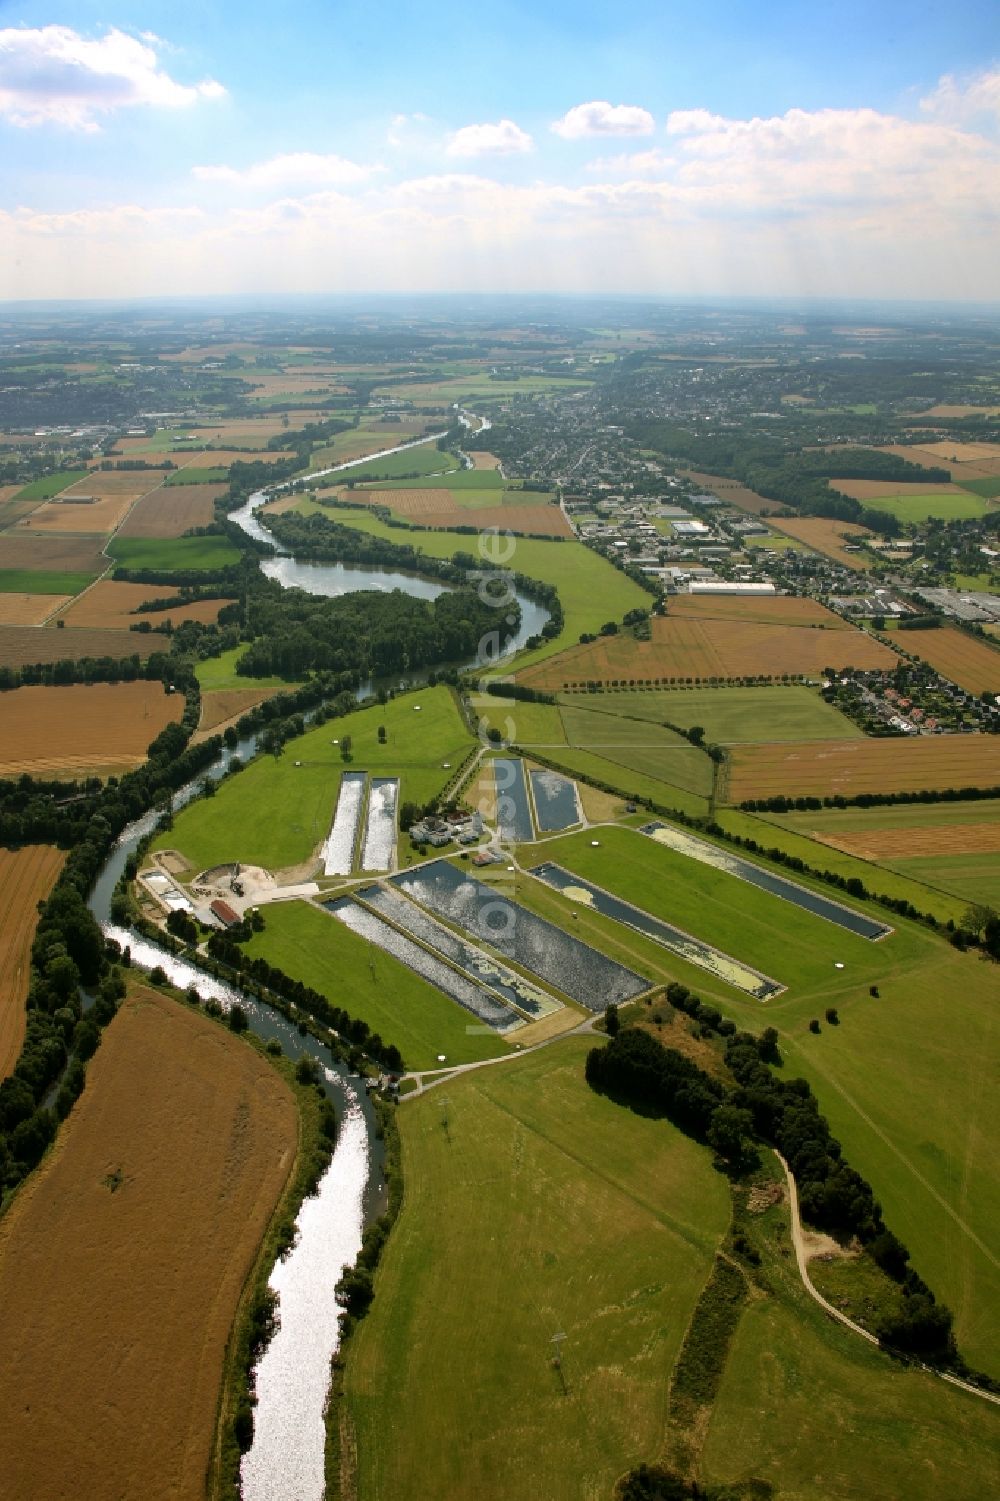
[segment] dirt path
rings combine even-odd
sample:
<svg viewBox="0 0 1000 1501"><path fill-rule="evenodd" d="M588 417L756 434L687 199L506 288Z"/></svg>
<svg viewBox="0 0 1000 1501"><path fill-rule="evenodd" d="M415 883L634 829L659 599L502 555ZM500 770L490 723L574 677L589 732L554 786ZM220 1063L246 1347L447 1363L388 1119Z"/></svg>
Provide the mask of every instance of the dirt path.
<svg viewBox="0 0 1000 1501"><path fill-rule="evenodd" d="M417 1087L400 1096L400 1105L416 1098L436 1086L449 1081L469 1071L505 1064L524 1058L536 1051L562 1041L567 1038L591 1032L603 1013L596 1013L583 1019L573 1028L544 1039L533 1045L502 1056L474 1061L453 1067L415 1071L405 1074L402 1078L416 1081Z"/></svg>
<svg viewBox="0 0 1000 1501"><path fill-rule="evenodd" d="M796 1183L786 1160L776 1151L776 1155L785 1173L788 1188L791 1232L799 1274L806 1292L827 1314L875 1347L881 1348L878 1338L829 1302L816 1288L810 1278L808 1270L809 1251L800 1218ZM921 1369L975 1396L1000 1406L1000 1397L984 1390L948 1373L918 1362Z"/></svg>

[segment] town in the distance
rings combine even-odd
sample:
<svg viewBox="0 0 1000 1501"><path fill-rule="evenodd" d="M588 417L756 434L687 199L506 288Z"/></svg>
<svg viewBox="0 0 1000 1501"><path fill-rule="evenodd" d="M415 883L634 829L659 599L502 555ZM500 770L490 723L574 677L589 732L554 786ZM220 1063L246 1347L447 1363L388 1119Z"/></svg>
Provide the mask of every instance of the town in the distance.
<svg viewBox="0 0 1000 1501"><path fill-rule="evenodd" d="M848 1501L967 1501L996 1492L1000 1405L995 1110L1000 944L1000 314L969 304L404 294L0 305L0 1471L4 1496L271 1501Z"/></svg>

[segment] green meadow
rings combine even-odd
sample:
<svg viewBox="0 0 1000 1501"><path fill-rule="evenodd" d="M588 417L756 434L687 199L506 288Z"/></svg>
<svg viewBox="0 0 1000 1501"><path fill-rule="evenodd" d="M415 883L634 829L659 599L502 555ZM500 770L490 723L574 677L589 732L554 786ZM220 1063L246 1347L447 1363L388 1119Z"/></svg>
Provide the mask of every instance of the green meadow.
<svg viewBox="0 0 1000 1501"><path fill-rule="evenodd" d="M96 575L87 573L24 569L0 569L0 592L9 592L63 595L75 595L92 583Z"/></svg>
<svg viewBox="0 0 1000 1501"><path fill-rule="evenodd" d="M62 471L35 480L22 487L12 499L16 503L27 501L43 501L56 495L73 484L85 478L88 472L85 468L80 470Z"/></svg>
<svg viewBox="0 0 1000 1501"><path fill-rule="evenodd" d="M119 566L135 570L172 571L193 570L216 570L239 562L241 553L226 537L211 535L207 536L171 539L157 539L113 537L107 545L107 552Z"/></svg>
<svg viewBox="0 0 1000 1501"><path fill-rule="evenodd" d="M559 703L568 707L585 708L596 714L675 724L684 729L702 726L706 741L721 743L822 740L841 738L860 738L862 733L849 719L823 700L817 691L800 686L776 687L726 687L684 690L661 690L559 695Z"/></svg>

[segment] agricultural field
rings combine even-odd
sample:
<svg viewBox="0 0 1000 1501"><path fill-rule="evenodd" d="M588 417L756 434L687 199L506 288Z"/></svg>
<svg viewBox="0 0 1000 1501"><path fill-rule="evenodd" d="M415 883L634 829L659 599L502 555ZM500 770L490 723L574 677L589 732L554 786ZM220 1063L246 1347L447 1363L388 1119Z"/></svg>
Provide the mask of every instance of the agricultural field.
<svg viewBox="0 0 1000 1501"><path fill-rule="evenodd" d="M86 476L86 470L66 470L55 473L33 481L19 489L14 498L20 502L33 502L47 500Z"/></svg>
<svg viewBox="0 0 1000 1501"><path fill-rule="evenodd" d="M771 519L769 523L774 529L804 544L810 549L853 569L865 572L873 566L873 559L863 551L855 552L848 551L845 545L852 546L869 540L873 534L856 523L817 517Z"/></svg>
<svg viewBox="0 0 1000 1501"><path fill-rule="evenodd" d="M89 585L96 576L92 573L77 573L31 569L0 570L0 594L5 594L71 597Z"/></svg>
<svg viewBox="0 0 1000 1501"><path fill-rule="evenodd" d="M321 725L288 744L279 758L263 754L232 778L224 780L214 797L193 803L176 814L173 829L160 834L154 847L179 850L192 874L212 865L234 860L275 870L313 863L313 855L329 831L343 770L370 770L373 774L401 777L400 803L410 800L422 805L437 795L473 747L450 690L441 686L395 698L383 706L375 705ZM337 741L350 734L353 744L351 763L343 763ZM378 726L386 726L386 744L378 743ZM254 680L240 679L246 687Z"/></svg>
<svg viewBox="0 0 1000 1501"><path fill-rule="evenodd" d="M727 800L735 804L747 799L805 795L850 797L867 792L883 793L1000 785L1000 737L972 734L928 737L820 741L772 745L739 745L730 752Z"/></svg>
<svg viewBox="0 0 1000 1501"><path fill-rule="evenodd" d="M20 533L16 535L9 532L0 536L0 572L74 574L92 577L105 571L109 561L94 538L60 536L34 537Z"/></svg>
<svg viewBox="0 0 1000 1501"><path fill-rule="evenodd" d="M421 406L433 404L450 406L476 397L501 399L560 391L577 390L590 386L593 382L590 378L538 376L533 375L507 379L494 378L485 372L462 375L430 382L402 383L383 389L383 393L395 400L410 400Z"/></svg>
<svg viewBox="0 0 1000 1501"><path fill-rule="evenodd" d="M870 500L872 508L889 512L902 522L918 524L933 518L949 521L974 519L985 515L989 509L986 500L955 485L934 487L898 485ZM831 481L832 488L841 489L858 482L842 481Z"/></svg>
<svg viewBox="0 0 1000 1501"><path fill-rule="evenodd" d="M52 1151L0 1223L0 1320L5 1357L0 1368L0 1402L6 1415L0 1440L5 1495L12 1501L80 1495L91 1501L114 1501L123 1496L201 1496L212 1451L226 1344L243 1286L295 1159L298 1127L295 1098L267 1061L222 1026L150 990L138 987L123 1005L88 1068L87 1085Z"/></svg>
<svg viewBox="0 0 1000 1501"><path fill-rule="evenodd" d="M855 628L844 618L814 599L788 595L752 596L698 595L682 594L670 598L667 602L668 613L673 617L689 619L730 620L777 625L851 631Z"/></svg>
<svg viewBox="0 0 1000 1501"><path fill-rule="evenodd" d="M675 681L790 675L819 677L827 666L837 669L850 665L856 668L891 667L897 659L893 652L859 630L818 629L808 625L783 625L733 618L694 618L671 614L652 618L652 641L639 641L624 633L570 648L553 660L519 671L518 680L533 688L557 692L585 688L591 681L621 688L644 683L664 686Z"/></svg>
<svg viewBox="0 0 1000 1501"><path fill-rule="evenodd" d="M978 443L962 443L957 440L948 439L943 441L916 446L902 445L890 447L885 450L916 464L948 470L953 483L963 485L968 481L1000 477L1000 444Z"/></svg>
<svg viewBox="0 0 1000 1501"><path fill-rule="evenodd" d="M4 693L0 725L0 777L16 777L25 772L38 777L104 775L133 768L144 761L148 745L169 723L179 721L185 704L182 695L168 695L159 681L128 683L98 683L51 687L23 687Z"/></svg>
<svg viewBox="0 0 1000 1501"><path fill-rule="evenodd" d="M27 524L33 532L103 535L113 532L133 506L136 496L119 494L90 500L70 500L64 496L44 503L32 512Z"/></svg>
<svg viewBox="0 0 1000 1501"><path fill-rule="evenodd" d="M138 607L144 602L170 598L177 592L169 587L127 583L104 579L95 584L71 604L62 614L68 628L125 629L146 621L153 630L169 621L174 627L187 619L214 624L221 609L230 601L225 598L204 599L166 611L139 611Z"/></svg>
<svg viewBox="0 0 1000 1501"><path fill-rule="evenodd" d="M166 539L115 536L108 544L108 554L118 566L136 570L176 571L187 570L216 570L239 562L241 553L226 537L218 536Z"/></svg>
<svg viewBox="0 0 1000 1501"><path fill-rule="evenodd" d="M570 538L575 534L560 507L542 502L545 498L531 492L490 490L440 488L406 488L367 490L363 492L340 492L344 498L362 499L365 504L388 508L399 518L423 527L446 529L457 525L474 526L478 529L496 528L532 535Z"/></svg>
<svg viewBox="0 0 1000 1501"><path fill-rule="evenodd" d="M0 849L0 1081L11 1073L20 1051L25 1031L24 1005L28 991L30 956L38 914L38 903L48 897L66 858L65 852L46 845L28 845L16 850Z"/></svg>
<svg viewBox="0 0 1000 1501"><path fill-rule="evenodd" d="M531 538L513 538L509 557L504 543L504 566L551 584L558 590L564 613L564 626L558 637L518 659L522 666L539 663L577 641L581 632L596 632L607 619L620 619L630 608L649 608L650 595L596 553L577 542L557 542ZM456 551L468 552L476 545L470 536L455 532L432 532L408 539L429 557L451 558ZM361 512L336 511L337 522L396 543L400 540L400 530L388 527L374 517Z"/></svg>
<svg viewBox="0 0 1000 1501"><path fill-rule="evenodd" d="M66 629L41 629L37 627L0 624L0 667L15 667L66 660L76 661L89 657L110 657L121 659L136 656L145 659L162 646L162 639L153 634L116 630ZM43 596L51 601L54 596Z"/></svg>
<svg viewBox="0 0 1000 1501"><path fill-rule="evenodd" d="M560 695L560 703L569 707L588 708L597 713L674 724L684 729L703 726L706 741L723 744L861 737L862 732L834 707L826 703L815 689L795 686L774 687L654 690L623 692L605 691L599 694Z"/></svg>
<svg viewBox="0 0 1000 1501"><path fill-rule="evenodd" d="M359 483L386 479L403 478L412 484L412 476L437 475L460 470L460 462L452 453L439 450L435 444L429 443L353 465L347 477ZM310 464L314 469L323 467L317 460L319 456L315 454ZM388 440L380 446L392 446L392 441ZM333 463L344 462L339 458L334 456Z"/></svg>
<svg viewBox="0 0 1000 1501"><path fill-rule="evenodd" d="M248 647L238 646L215 657L203 659L195 665L195 672L203 694L226 690L270 689L274 691L293 688L298 685L278 677L250 678L237 673L236 664Z"/></svg>
<svg viewBox="0 0 1000 1501"><path fill-rule="evenodd" d="M961 497L965 493L959 485L928 482L905 482L871 479L834 479L829 480L830 486L843 494L867 504L876 502L884 498L896 499L919 498L923 496L942 497L949 495Z"/></svg>
<svg viewBox="0 0 1000 1501"><path fill-rule="evenodd" d="M160 488L152 491L137 502L118 531L121 538L176 538L191 528L207 526L215 520L215 499L228 492L228 485L209 485L189 486L184 490Z"/></svg>
<svg viewBox="0 0 1000 1501"><path fill-rule="evenodd" d="M274 687L255 687L225 689L203 693L201 699L201 713L194 743L216 734L261 702L274 695ZM253 680L243 679L248 683Z"/></svg>
<svg viewBox="0 0 1000 1501"><path fill-rule="evenodd" d="M1000 693L1000 650L950 625L944 625L936 629L907 632L905 639L905 650L930 664L937 672L976 696L986 691L995 695Z"/></svg>
<svg viewBox="0 0 1000 1501"><path fill-rule="evenodd" d="M56 613L72 596L68 594L52 594L36 592L6 592L0 587L0 625L20 625L37 626Z"/></svg>
<svg viewBox="0 0 1000 1501"><path fill-rule="evenodd" d="M399 1048L408 1069L435 1068L442 1053L450 1065L509 1054L510 1044L486 1027L472 1028L470 1014L391 955L377 948L324 910L303 900L269 904L265 914L265 932L253 936L247 946L248 955L259 956L324 994Z"/></svg>
<svg viewBox="0 0 1000 1501"><path fill-rule="evenodd" d="M781 509L781 503L761 496L735 479L691 470L678 471L701 491L713 494L727 504L736 506L740 509L756 515L772 513Z"/></svg>
<svg viewBox="0 0 1000 1501"><path fill-rule="evenodd" d="M630 771L638 772L703 797L709 796L712 785L712 764L706 754L690 745L684 737L649 721L619 717L597 712L585 707L564 707L559 710L567 742L570 747L582 750Z"/></svg>
<svg viewBox="0 0 1000 1501"><path fill-rule="evenodd" d="M665 1382L729 1215L725 1181L711 1171L710 1156L664 1121L637 1116L589 1090L582 1075L588 1040L572 1038L508 1066L473 1071L399 1109L407 1197L377 1275L373 1308L352 1338L346 1374L345 1426L359 1463L356 1494L364 1501L379 1497L523 1501L540 1496L556 1501L608 1496L622 1471L657 1453L664 1432ZM572 1400L567 1401L551 1362L553 1333L567 1335L561 1358ZM517 1275L509 1276L496 1260L496 1247L516 1248Z"/></svg>
<svg viewBox="0 0 1000 1501"><path fill-rule="evenodd" d="M164 488L171 488L208 485L218 486L227 484L228 469L218 467L200 467L191 465L169 473L164 481Z"/></svg>

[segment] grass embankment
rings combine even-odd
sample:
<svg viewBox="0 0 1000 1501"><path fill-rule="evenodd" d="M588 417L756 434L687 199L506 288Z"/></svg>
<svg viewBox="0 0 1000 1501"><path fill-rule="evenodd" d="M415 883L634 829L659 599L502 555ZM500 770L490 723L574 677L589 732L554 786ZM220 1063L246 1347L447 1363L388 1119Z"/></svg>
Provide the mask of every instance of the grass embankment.
<svg viewBox="0 0 1000 1501"><path fill-rule="evenodd" d="M558 637L517 660L518 669L542 661L577 643L581 632L596 633L605 622L620 619L632 608L649 609L652 599L645 591L593 551L577 542L559 542L513 536L499 538L498 553L491 549L482 555L487 563L502 557L502 566L555 586L564 610L564 626ZM457 531L410 531L388 526L368 512L338 509L325 511L331 520L389 541L413 545L432 558L450 558L457 550L479 556L477 538Z"/></svg>
<svg viewBox="0 0 1000 1501"><path fill-rule="evenodd" d="M374 947L329 914L308 903L295 901L268 906L265 913L266 928L245 946L250 957L261 956L290 976L316 989L399 1048L408 1069L439 1068L438 1055L444 1054L448 1066L509 1053L510 1045L481 1026L474 1026L476 1019L402 963Z"/></svg>
<svg viewBox="0 0 1000 1501"><path fill-rule="evenodd" d="M641 1118L589 1090L582 1075L588 1041L572 1038L506 1066L468 1073L399 1109L406 1197L376 1278L376 1301L350 1342L345 1377L346 1416L357 1440L359 1501L382 1496L492 1501L578 1501L579 1496L609 1496L617 1476L658 1449L664 1433L666 1379L729 1217L728 1192L706 1153L665 1122ZM551 1362L561 1348L561 1373Z"/></svg>
<svg viewBox="0 0 1000 1501"><path fill-rule="evenodd" d="M307 861L328 833L344 769L400 777L400 803L410 800L422 805L436 797L473 746L451 690L440 686L399 696L383 706L375 705L328 722L287 743L280 757L262 756L221 784L213 797L196 801L175 815L174 827L159 836L154 847L179 849L193 871L233 860L279 870ZM338 743L348 734L353 742L352 761L344 764ZM386 744L378 742L379 726L386 727ZM238 679L250 687L255 679Z"/></svg>

